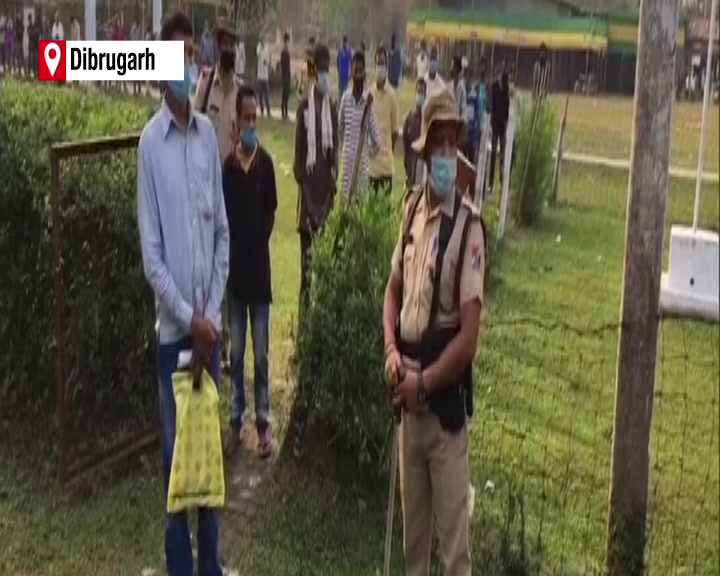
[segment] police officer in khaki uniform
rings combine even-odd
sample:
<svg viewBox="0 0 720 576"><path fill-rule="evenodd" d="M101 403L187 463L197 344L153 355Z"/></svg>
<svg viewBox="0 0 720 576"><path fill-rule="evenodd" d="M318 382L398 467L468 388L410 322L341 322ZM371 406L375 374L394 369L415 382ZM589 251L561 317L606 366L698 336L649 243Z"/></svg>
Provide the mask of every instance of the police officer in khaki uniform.
<svg viewBox="0 0 720 576"><path fill-rule="evenodd" d="M216 25L215 32L216 49L219 57L214 66L204 68L199 78L194 100L194 108L207 115L215 128L220 156L221 165L229 154L233 151L238 137L236 103L238 88L241 84L234 71L236 52L235 46L236 36L234 27L225 19L219 19ZM229 330L227 324L227 314L223 314L222 357L223 372L227 372L231 364L229 356L230 346Z"/></svg>
<svg viewBox="0 0 720 576"><path fill-rule="evenodd" d="M484 228L478 211L456 183L458 140L461 128L452 93L443 91L428 99L423 111L421 136L412 146L426 163L428 175L425 185L408 191L400 234L392 259L392 267L384 298L383 322L385 346L385 377L396 408L402 408L399 455L401 496L404 525L404 547L407 576L429 576L433 523L436 518L444 576L471 576L471 559L469 537L469 480L467 415L472 413L471 368L477 345L483 296L485 253Z"/></svg>
<svg viewBox="0 0 720 576"><path fill-rule="evenodd" d="M194 108L208 115L214 126L218 140L218 145L221 157L221 164L234 148L237 137L237 128L236 107L237 89L241 85L234 72L235 60L235 45L236 35L232 26L225 20L221 20L216 24L215 35L219 57L215 66L203 69L198 84L195 95Z"/></svg>

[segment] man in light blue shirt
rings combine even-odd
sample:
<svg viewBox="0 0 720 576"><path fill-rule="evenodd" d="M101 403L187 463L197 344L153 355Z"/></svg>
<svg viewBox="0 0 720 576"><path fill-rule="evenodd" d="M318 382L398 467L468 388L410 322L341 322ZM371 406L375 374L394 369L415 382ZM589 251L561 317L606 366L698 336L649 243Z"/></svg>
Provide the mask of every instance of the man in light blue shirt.
<svg viewBox="0 0 720 576"><path fill-rule="evenodd" d="M223 194L220 160L216 136L210 120L192 110L189 100L192 51L192 25L186 15L178 12L166 19L161 29L161 40L184 40L186 55L184 80L167 82L161 107L144 128L138 148L137 210L144 271L156 297L158 344L158 372L161 413L164 481L167 492L175 438L175 406L171 374L177 370L180 352L192 350L192 365L206 368L219 384L220 356L221 307L229 269L229 233ZM165 541L166 562L169 576L193 576L193 558L188 520L185 512L166 516ZM222 576L218 555L218 522L216 509L200 508L198 512L198 560L200 576Z"/></svg>

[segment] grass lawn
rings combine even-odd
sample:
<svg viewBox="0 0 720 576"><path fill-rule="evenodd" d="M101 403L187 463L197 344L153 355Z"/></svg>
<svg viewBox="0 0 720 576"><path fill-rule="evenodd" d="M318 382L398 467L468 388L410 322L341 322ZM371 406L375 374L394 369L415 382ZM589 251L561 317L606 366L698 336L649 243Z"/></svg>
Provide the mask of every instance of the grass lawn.
<svg viewBox="0 0 720 576"><path fill-rule="evenodd" d="M471 461L473 482L478 491L472 535L476 573L501 574L499 566L522 562L521 541L531 562L542 564L543 573L590 574L602 567L610 456L618 318L622 274L627 174L568 165L563 170L560 206L548 211L539 227L531 231L509 230L496 280L488 301L476 367L476 412L471 424ZM684 321L666 321L661 328L652 447L649 560L651 574L716 574L720 523L718 436L718 385L720 340L717 327ZM92 489L64 494L42 474L15 458L4 458L0 471L0 574L31 576L140 574L146 566L163 572L163 500L157 466L158 454L153 452L120 477L101 477ZM320 451L306 466L279 465L263 488L253 517L225 511L222 524L223 558L227 566L244 574L271 575L362 576L379 573L382 566L386 483L376 481L370 489ZM272 246L274 297L271 332L271 397L276 434L283 434L291 392L287 370L299 283L299 252L295 224L296 188L291 175L293 126L261 123L261 140L274 156L279 188L279 206ZM673 180L668 205L668 222L691 222L694 183ZM702 225L717 230L720 226L719 189L706 186L702 208ZM395 574L401 573L400 520L396 521ZM498 208L496 195L485 207L489 212ZM582 117L594 118L592 108Z"/></svg>
<svg viewBox="0 0 720 576"><path fill-rule="evenodd" d="M629 158L632 128L633 99L629 97L600 96L592 97L570 94L565 141L565 151L616 158ZM702 103L676 102L674 109L671 155L671 165L696 170L702 114ZM704 170L717 172L720 153L720 144L718 139L720 118L718 104L710 105L708 118L707 143ZM399 106L402 119L414 102L414 84L406 78L400 86ZM557 94L552 96L559 122L565 103L566 94Z"/></svg>

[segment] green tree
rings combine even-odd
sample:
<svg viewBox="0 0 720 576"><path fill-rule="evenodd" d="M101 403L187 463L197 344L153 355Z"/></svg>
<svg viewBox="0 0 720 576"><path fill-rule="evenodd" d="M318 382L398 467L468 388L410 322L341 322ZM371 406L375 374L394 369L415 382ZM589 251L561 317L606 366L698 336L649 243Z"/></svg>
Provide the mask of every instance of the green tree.
<svg viewBox="0 0 720 576"><path fill-rule="evenodd" d="M255 49L259 38L263 32L269 15L276 9L277 0L226 0L226 7L235 22L239 32L244 38L247 62L246 67L246 76L253 78L257 67L257 58Z"/></svg>

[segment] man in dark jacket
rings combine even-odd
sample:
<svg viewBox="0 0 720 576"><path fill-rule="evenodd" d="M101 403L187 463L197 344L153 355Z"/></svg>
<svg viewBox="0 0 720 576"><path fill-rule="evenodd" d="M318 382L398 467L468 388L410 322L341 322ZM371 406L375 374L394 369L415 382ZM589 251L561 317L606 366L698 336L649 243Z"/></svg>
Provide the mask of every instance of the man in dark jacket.
<svg viewBox="0 0 720 576"><path fill-rule="evenodd" d="M391 40L391 48L389 56L389 84L396 90L398 90L402 73L402 56L401 51L397 46L397 39L395 34L393 33Z"/></svg>
<svg viewBox="0 0 720 576"><path fill-rule="evenodd" d="M295 178L299 188L297 215L301 247L301 281L300 298L301 308L305 306L309 290L310 254L312 239L323 225L332 207L335 194L338 157L337 107L330 97L328 84L329 52L325 45L317 44L314 50L313 61L316 76L299 105L296 118L295 152L293 169Z"/></svg>
<svg viewBox="0 0 720 576"><path fill-rule="evenodd" d="M489 179L489 194L492 194L494 182L497 148L499 144L500 150L500 157L501 167L503 161L505 149L505 136L509 115L509 80L507 68L503 67L502 71L493 84L491 88L491 116L492 144Z"/></svg>
<svg viewBox="0 0 720 576"><path fill-rule="evenodd" d="M305 308L308 304L310 285L312 244L316 234L323 226L332 208L336 191L338 163L338 116L337 107L330 97L328 76L330 59L328 47L318 43L313 52L313 68L315 75L299 105L296 117L295 151L293 169L295 179L298 184L297 225L300 238L301 270L299 323L301 331ZM301 454L307 410L299 394L293 412L295 432L294 453L298 458Z"/></svg>
<svg viewBox="0 0 720 576"><path fill-rule="evenodd" d="M288 105L290 92L291 78L291 70L290 59L289 42L290 38L288 33L286 32L283 38L283 47L280 60L281 66L282 95L281 108L282 120L288 120Z"/></svg>

